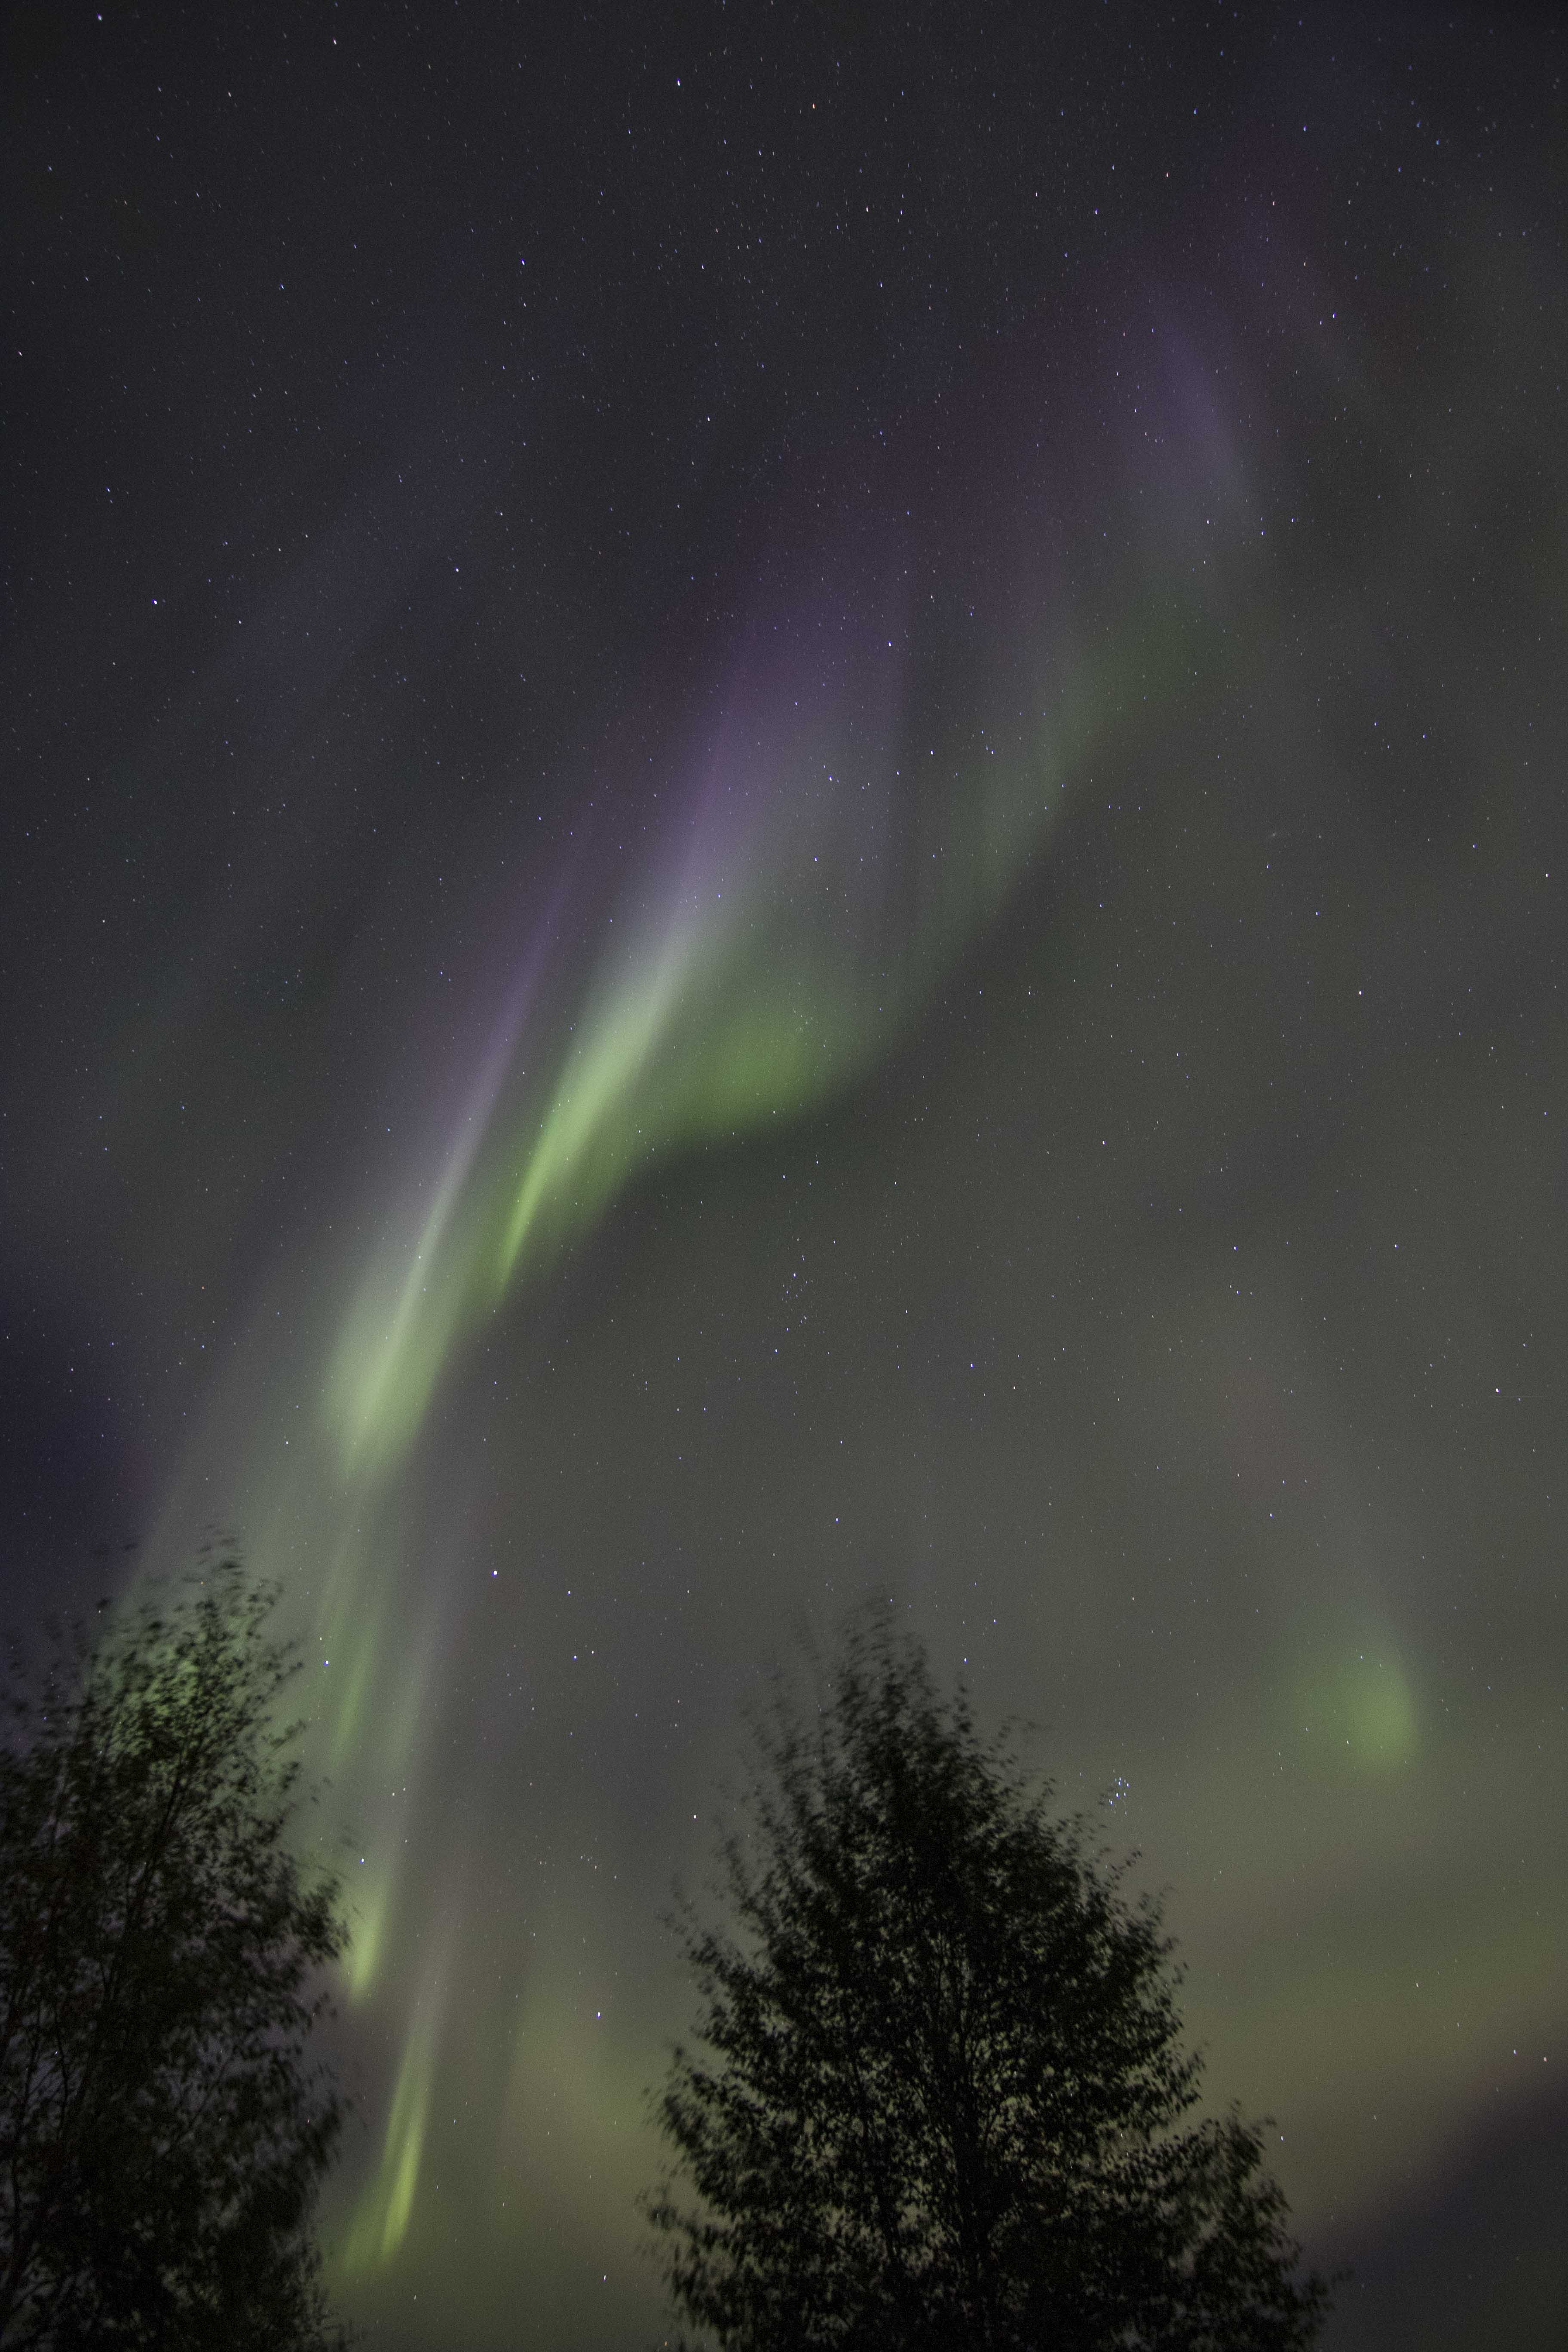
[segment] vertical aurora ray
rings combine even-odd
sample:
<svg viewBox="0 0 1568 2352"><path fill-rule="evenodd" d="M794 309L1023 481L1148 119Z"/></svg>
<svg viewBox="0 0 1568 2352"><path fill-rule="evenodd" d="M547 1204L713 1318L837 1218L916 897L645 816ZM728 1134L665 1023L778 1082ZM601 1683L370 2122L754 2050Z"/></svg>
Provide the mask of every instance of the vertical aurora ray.
<svg viewBox="0 0 1568 2352"><path fill-rule="evenodd" d="M340 1313L322 1284L288 1392L317 1408L290 1421L285 1472L274 1449L252 1446L231 1506L258 1570L289 1575L310 1560L322 1757L354 1818L356 1936L344 1977L351 2009L393 2025L400 2049L378 2151L339 2238L345 2274L363 2279L395 2264L417 2226L437 2082L463 2063L468 1923L489 1908L477 1840L436 1838L424 1795L453 1738L447 1711L459 1645L475 1635L461 1505L422 1525L406 1505L434 1412L471 1352L647 1172L688 1151L773 1134L865 1081L995 919L1099 763L1147 755L1194 680L1234 677L1239 656L1227 626L1261 561L1244 519L1247 474L1208 409L1193 406L1186 345L1175 365L1165 473L1078 493L1092 512L1078 534L1021 520L989 541L979 520L956 529L958 590L870 593L848 581L773 606L731 664L714 719L691 725L652 785L612 777L605 806L552 874L529 862L530 913L521 939L491 937L491 994L475 1014L468 1073L446 1071L447 1129L403 1161L395 1196L351 1203L355 1232L371 1234ZM185 1526L205 1492L203 1471L184 1496ZM1103 555L1112 520L1122 553Z"/></svg>
<svg viewBox="0 0 1568 2352"><path fill-rule="evenodd" d="M994 916L1043 847L1086 760L1143 738L1189 664L1200 615L1183 610L1166 582L1126 614L1111 652L1093 660L1073 645L1011 649L1003 715L974 716L967 751L911 740L904 712L911 664L893 660L894 684L851 676L832 708L797 716L809 696L736 686L725 723L648 864L624 876L596 956L546 1036L530 1028L546 968L566 927L569 878L558 884L465 1100L456 1137L430 1179L416 1240L378 1253L337 1335L323 1391L323 1475L339 1513L372 1526L384 1512L426 1414L469 1339L658 1160L708 1142L741 1140L811 1112L864 1078ZM390 1708L369 1695L398 1685L377 1607L365 1607L372 1547L348 1539L334 1575L333 1645L351 1663L331 1730L332 1753L358 1782L419 1776L437 1639L403 1645L420 1663ZM396 2080L382 2155L353 2220L344 2255L351 2274L390 2263L405 2240L419 2188L426 2109L440 2042L442 1999L426 1982ZM365 1883L347 1989L357 2004L375 1996L412 1922L404 1874L384 1860ZM395 1806L372 1808L381 1855L395 1851Z"/></svg>
<svg viewBox="0 0 1568 2352"><path fill-rule="evenodd" d="M407 2233L417 2193L438 2050L439 1994L427 1990L407 2034L392 2094L379 2159L361 2198L345 2242L342 2265L350 2275L383 2268L395 2257Z"/></svg>

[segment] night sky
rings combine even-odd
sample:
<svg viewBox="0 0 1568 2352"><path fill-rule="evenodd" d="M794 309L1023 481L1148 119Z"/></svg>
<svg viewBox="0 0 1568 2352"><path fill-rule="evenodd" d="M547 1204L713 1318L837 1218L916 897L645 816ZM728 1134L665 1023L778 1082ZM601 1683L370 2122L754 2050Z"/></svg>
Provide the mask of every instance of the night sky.
<svg viewBox="0 0 1568 2352"><path fill-rule="evenodd" d="M6 1613L26 1622L233 1535L305 1637L326 1832L357 1922L335 2044L362 2110L322 2212L335 2294L388 2352L635 2352L661 2325L635 2200L659 2163L642 2103L695 2003L661 1918L675 1876L700 1883L751 1702L775 1666L873 1591L973 1694L1166 1899L1213 2097L1275 2116L1268 2153L1314 2261L1357 2265L1328 2340L1342 2352L1561 2344L1568 2284L1568 1626L1564 1579L1568 1164L1567 45L1545 13L1131 5L442 7L11 8L3 49L5 643L0 661L0 1506Z"/></svg>

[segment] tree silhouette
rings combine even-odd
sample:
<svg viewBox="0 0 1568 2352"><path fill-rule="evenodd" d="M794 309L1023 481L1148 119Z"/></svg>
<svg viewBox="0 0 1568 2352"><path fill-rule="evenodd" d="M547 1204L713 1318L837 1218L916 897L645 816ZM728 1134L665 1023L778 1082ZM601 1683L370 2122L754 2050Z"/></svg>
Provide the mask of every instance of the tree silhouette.
<svg viewBox="0 0 1568 2352"><path fill-rule="evenodd" d="M1194 2119L1200 2062L1181 2051L1170 1945L1152 1901L1130 1907L1075 1824L1051 1818L1007 1754L979 1738L963 1696L942 1700L918 1646L897 1644L862 1619L834 1670L827 1703L811 1719L784 1701L760 1733L761 1765L739 1832L724 1847L724 1883L736 1932L708 1927L684 1905L685 1948L704 2003L696 2052L678 2048L656 2112L675 2156L647 2209L677 2313L729 2352L1269 2352L1311 2343L1327 2305L1322 2282L1299 2279L1280 2190L1261 2170L1261 2132L1236 2116Z"/></svg>
<svg viewBox="0 0 1568 2352"><path fill-rule="evenodd" d="M310 2224L313 2199L341 2132L344 2103L307 2047L325 2001L321 1972L344 1945L334 1881L302 1870L289 1841L301 1790L277 1707L297 1664L265 1631L275 1592L250 1587L228 1559L205 1570L173 1605L111 1613L103 1633L34 1687L12 1681L8 1736L0 1749L0 2346L73 2352L79 2347L316 2348L342 2339L327 2320Z"/></svg>

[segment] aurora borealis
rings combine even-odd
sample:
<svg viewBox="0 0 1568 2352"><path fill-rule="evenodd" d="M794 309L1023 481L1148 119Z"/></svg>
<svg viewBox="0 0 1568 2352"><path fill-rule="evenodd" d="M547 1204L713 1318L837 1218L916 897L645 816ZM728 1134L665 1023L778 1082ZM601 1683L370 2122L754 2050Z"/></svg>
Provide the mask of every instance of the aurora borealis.
<svg viewBox="0 0 1568 2352"><path fill-rule="evenodd" d="M1212 2095L1276 2117L1273 2159L1313 2260L1357 2266L1327 2341L1351 2347L1548 2343L1563 2305L1568 1736L1562 1546L1566 1210L1563 40L1535 17L1060 10L1053 15L590 10L567 42L498 11L106 21L32 8L7 28L8 394L3 1297L7 1603L24 1622L231 1529L310 1644L313 1748L356 1921L336 2045L363 2115L323 2219L342 2308L387 2347L637 2347L661 2326L635 2200L658 2168L642 2099L692 2007L660 1920L674 1877L700 1883L746 1706L775 1663L876 1589L1040 1762L1167 1898Z"/></svg>

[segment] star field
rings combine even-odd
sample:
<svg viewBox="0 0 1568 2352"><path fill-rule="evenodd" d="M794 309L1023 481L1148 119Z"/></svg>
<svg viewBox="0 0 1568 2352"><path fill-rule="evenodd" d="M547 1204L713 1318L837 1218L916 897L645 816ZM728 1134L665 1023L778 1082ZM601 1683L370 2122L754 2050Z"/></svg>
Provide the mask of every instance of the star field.
<svg viewBox="0 0 1568 2352"><path fill-rule="evenodd" d="M656 10L12 11L4 34L6 375L0 1450L8 1614L27 1622L232 1530L309 1643L312 1733L357 1923L335 2045L364 2116L323 2213L333 2294L378 2346L631 2347L662 2324L634 2200L658 2168L642 2098L691 2006L661 1919L673 1877L700 1882L748 1705L774 1664L879 1590L1054 1779L1163 1889L1213 2094L1276 2117L1269 2152L1313 2261L1356 2265L1326 2340L1337 2348L1535 2343L1562 2303L1565 1910L1563 1016L1564 43L1545 16L1152 8L741 10Z"/></svg>

